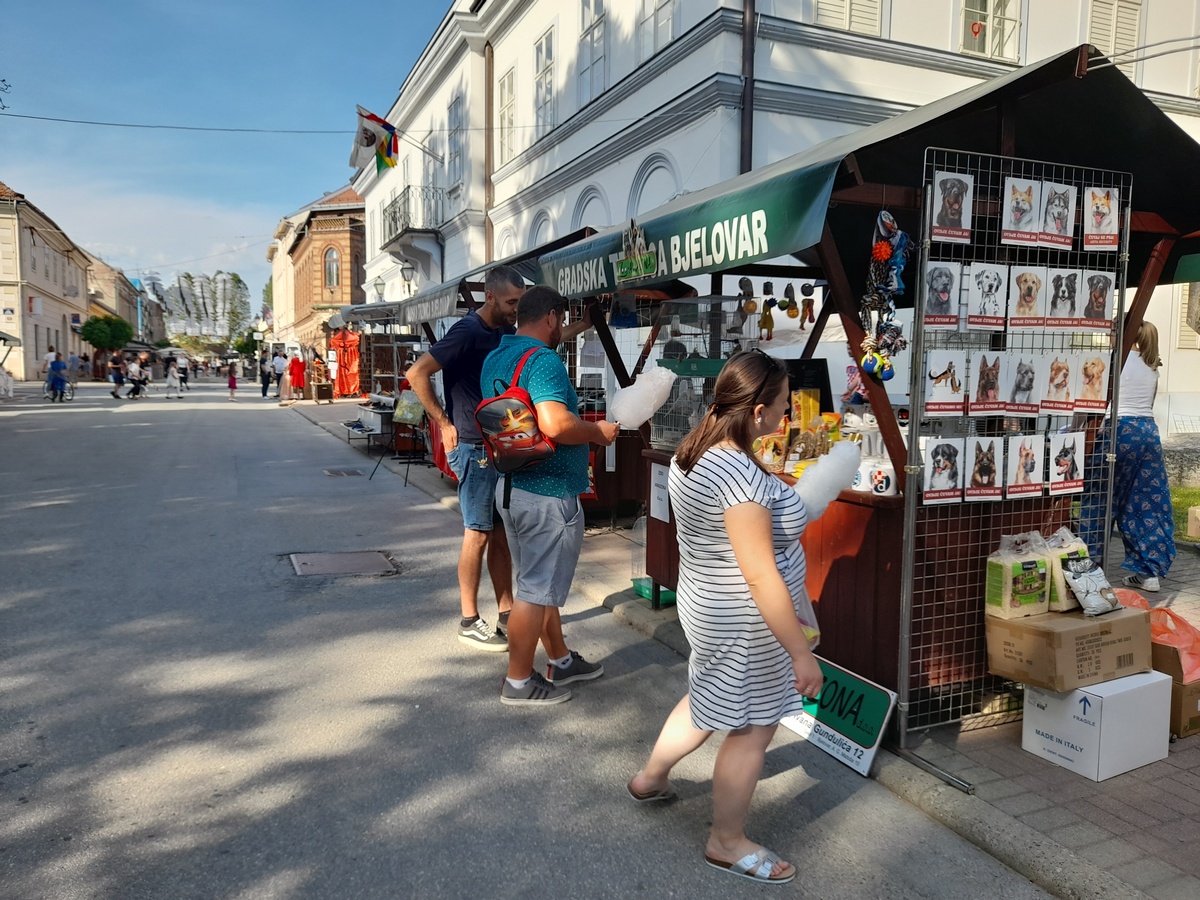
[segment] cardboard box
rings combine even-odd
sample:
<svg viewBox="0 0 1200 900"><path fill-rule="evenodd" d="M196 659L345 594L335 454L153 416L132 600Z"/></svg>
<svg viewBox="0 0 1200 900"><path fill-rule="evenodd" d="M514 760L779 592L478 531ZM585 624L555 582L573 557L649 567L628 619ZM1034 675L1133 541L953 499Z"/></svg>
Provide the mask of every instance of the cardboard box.
<svg viewBox="0 0 1200 900"><path fill-rule="evenodd" d="M1170 733L1178 737L1185 737L1200 732L1200 681L1189 684L1182 684L1172 681L1171 697Z"/></svg>
<svg viewBox="0 0 1200 900"><path fill-rule="evenodd" d="M1172 680L1162 673L1150 671L1063 693L1026 687L1021 748L1097 782L1168 757L1170 721Z"/></svg>
<svg viewBox="0 0 1200 900"><path fill-rule="evenodd" d="M1133 674L1151 671L1151 653L1149 614L1146 610L1123 608L1101 616L1085 617L1082 612L1054 613L1018 619L986 618L986 629L989 672L1023 684L1051 691L1063 692Z"/></svg>
<svg viewBox="0 0 1200 900"><path fill-rule="evenodd" d="M1162 672L1170 676L1175 682L1184 683L1182 660L1178 648L1168 645L1152 642L1152 666L1154 670Z"/></svg>

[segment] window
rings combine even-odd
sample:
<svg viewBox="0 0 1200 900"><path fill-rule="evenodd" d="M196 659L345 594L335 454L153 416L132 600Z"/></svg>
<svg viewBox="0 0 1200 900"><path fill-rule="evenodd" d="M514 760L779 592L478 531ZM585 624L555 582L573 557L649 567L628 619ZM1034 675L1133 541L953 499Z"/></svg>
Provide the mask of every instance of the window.
<svg viewBox="0 0 1200 900"><path fill-rule="evenodd" d="M1143 0L1092 0L1089 25L1089 42L1110 57L1129 52L1140 45L1139 26ZM1126 62L1118 66L1130 79L1134 78L1135 62Z"/></svg>
<svg viewBox="0 0 1200 900"><path fill-rule="evenodd" d="M605 88L605 19L604 0L582 0L582 33L578 58L579 76L578 88L579 98L578 105L582 107L601 94Z"/></svg>
<svg viewBox="0 0 1200 900"><path fill-rule="evenodd" d="M1019 34L1021 11L1021 0L963 0L962 12L961 51L967 54L1002 60L1017 61L1019 56Z"/></svg>
<svg viewBox="0 0 1200 900"><path fill-rule="evenodd" d="M324 255L324 283L326 287L335 287L339 285L339 265L340 261L338 251L334 248L329 248Z"/></svg>
<svg viewBox="0 0 1200 900"><path fill-rule="evenodd" d="M641 9L639 15L638 37L639 43L639 58L644 61L667 45L675 36L675 19L676 5L675 0L641 0Z"/></svg>
<svg viewBox="0 0 1200 900"><path fill-rule="evenodd" d="M371 210L369 216L368 248L372 249L380 245L378 228L376 214L376 210Z"/></svg>
<svg viewBox="0 0 1200 900"><path fill-rule="evenodd" d="M515 93L514 88L515 78L514 69L510 68L500 79L498 87L498 107L496 127L498 145L497 150L498 163L502 166L511 160L515 154L514 136L515 130Z"/></svg>
<svg viewBox="0 0 1200 900"><path fill-rule="evenodd" d="M822 26L858 33L878 36L881 32L881 0L816 0L815 23Z"/></svg>
<svg viewBox="0 0 1200 900"><path fill-rule="evenodd" d="M448 185L453 186L462 182L463 178L463 104L461 96L456 96L451 103L448 110L448 142L447 163Z"/></svg>
<svg viewBox="0 0 1200 900"><path fill-rule="evenodd" d="M535 48L535 113L536 135L541 138L556 126L554 87L554 32L551 28L538 41Z"/></svg>
<svg viewBox="0 0 1200 900"><path fill-rule="evenodd" d="M1200 283L1193 282L1183 286L1183 295L1179 304L1180 311L1176 349L1197 349L1199 344L1197 330L1191 325L1189 320L1196 321L1200 313Z"/></svg>
<svg viewBox="0 0 1200 900"><path fill-rule="evenodd" d="M33 241L34 241L31 233L30 244L31 244L30 248L31 268L32 272L37 272L37 259L36 246Z"/></svg>

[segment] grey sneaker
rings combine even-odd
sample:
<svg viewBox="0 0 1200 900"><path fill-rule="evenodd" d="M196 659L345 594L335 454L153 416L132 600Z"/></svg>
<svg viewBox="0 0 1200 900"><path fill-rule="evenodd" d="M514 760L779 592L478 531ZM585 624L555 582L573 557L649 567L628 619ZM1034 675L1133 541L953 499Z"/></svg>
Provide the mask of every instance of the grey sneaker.
<svg viewBox="0 0 1200 900"><path fill-rule="evenodd" d="M552 662L548 663L547 680L554 685L563 685L569 683L596 679L603 675L604 671L601 664L587 662L577 651L570 651L571 660L569 665L565 667L559 667Z"/></svg>
<svg viewBox="0 0 1200 900"><path fill-rule="evenodd" d="M502 631L493 629L487 622L480 618L475 620L470 626L460 628L458 632L458 639L463 643L487 652L506 652L508 648L507 638Z"/></svg>
<svg viewBox="0 0 1200 900"><path fill-rule="evenodd" d="M571 691L551 684L535 671L531 675L530 679L523 688L513 688L506 678L503 680L500 698L501 703L507 705L551 705L565 702L571 699Z"/></svg>
<svg viewBox="0 0 1200 900"><path fill-rule="evenodd" d="M1150 592L1157 592L1161 589L1158 577L1154 576L1141 576L1136 574L1132 574L1124 577L1123 582L1125 586Z"/></svg>

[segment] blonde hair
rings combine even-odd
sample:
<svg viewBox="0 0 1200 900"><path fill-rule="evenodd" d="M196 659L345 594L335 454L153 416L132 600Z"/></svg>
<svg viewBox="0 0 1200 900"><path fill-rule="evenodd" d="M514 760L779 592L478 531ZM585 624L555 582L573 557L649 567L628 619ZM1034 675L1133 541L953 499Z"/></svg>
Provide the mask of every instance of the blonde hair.
<svg viewBox="0 0 1200 900"><path fill-rule="evenodd" d="M1158 333L1156 326L1147 321L1143 321L1139 327L1135 342L1140 356L1147 366L1153 369L1158 369L1163 363L1159 356Z"/></svg>

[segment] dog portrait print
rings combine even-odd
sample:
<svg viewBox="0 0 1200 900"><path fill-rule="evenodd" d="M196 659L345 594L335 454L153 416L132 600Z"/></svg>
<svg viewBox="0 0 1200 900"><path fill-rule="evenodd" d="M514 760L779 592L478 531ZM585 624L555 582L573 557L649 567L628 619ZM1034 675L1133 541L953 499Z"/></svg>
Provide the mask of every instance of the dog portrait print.
<svg viewBox="0 0 1200 900"><path fill-rule="evenodd" d="M957 330L958 324L960 279L962 271L962 263L947 261L931 261L927 264L925 278L925 298L924 327L945 330Z"/></svg>
<svg viewBox="0 0 1200 900"><path fill-rule="evenodd" d="M1052 248L1071 249L1073 242L1077 190L1076 186L1051 183L1043 183L1042 187L1043 201L1041 213L1041 233L1038 245Z"/></svg>
<svg viewBox="0 0 1200 900"><path fill-rule="evenodd" d="M959 458L962 451L962 441L939 441L926 449L926 492L935 492L961 491L962 485L960 477Z"/></svg>
<svg viewBox="0 0 1200 900"><path fill-rule="evenodd" d="M935 172L933 182L937 199L933 205L933 218L930 237L934 240L969 244L971 232L972 196L974 184L974 176L965 173Z"/></svg>
<svg viewBox="0 0 1200 900"><path fill-rule="evenodd" d="M1042 295L1046 277L1046 269L1039 267L1028 267L1014 266L1010 268L1011 282L1009 294L1009 318L1018 321L1010 322L1013 326L1036 327L1042 326Z"/></svg>
<svg viewBox="0 0 1200 900"><path fill-rule="evenodd" d="M1008 213L1008 227L1013 230L1028 230L1030 224L1033 207L1034 186L1029 184L1022 188L1014 184L1010 186Z"/></svg>
<svg viewBox="0 0 1200 900"><path fill-rule="evenodd" d="M1069 354L1055 354L1048 363L1047 386L1041 406L1044 410L1061 411L1069 411L1073 405L1072 361Z"/></svg>
<svg viewBox="0 0 1200 900"><path fill-rule="evenodd" d="M976 401L988 402L997 400L999 395L999 380L1001 367L1000 363L1001 359L998 353L990 365L986 356L981 356L979 365L975 396Z"/></svg>
<svg viewBox="0 0 1200 900"><path fill-rule="evenodd" d="M967 358L965 350L933 350L926 354L926 376L924 411L926 415L934 416L945 415L962 415L964 411L965 389Z"/></svg>
<svg viewBox="0 0 1200 900"><path fill-rule="evenodd" d="M1061 480L1076 480L1079 475L1079 469L1075 459L1076 453L1076 442L1073 438L1069 443L1065 441L1054 456L1055 474Z"/></svg>
<svg viewBox="0 0 1200 900"><path fill-rule="evenodd" d="M1041 182L1023 178L1007 178L1001 195L1003 216L1002 221L1001 243L1024 245L1037 245L1041 231L1042 209L1040 202Z"/></svg>
<svg viewBox="0 0 1200 900"><path fill-rule="evenodd" d="M1111 310L1112 291L1114 279L1111 274L1096 272L1084 272L1085 293L1082 312L1082 317L1086 324L1107 328L1112 317Z"/></svg>
<svg viewBox="0 0 1200 900"><path fill-rule="evenodd" d="M1006 484L1006 495L1011 497L1040 494L1042 489L1042 462L1045 450L1045 436L1041 434L1027 434L1008 437L1008 462Z"/></svg>
<svg viewBox="0 0 1200 900"><path fill-rule="evenodd" d="M1048 472L1050 494L1082 492L1083 488L1083 475L1080 463L1085 436L1082 432L1050 435L1049 453L1051 461Z"/></svg>
<svg viewBox="0 0 1200 900"><path fill-rule="evenodd" d="M1077 299L1079 272L1068 270L1051 269L1048 273L1049 286L1046 325L1051 326L1063 320L1073 320L1077 313Z"/></svg>
<svg viewBox="0 0 1200 900"><path fill-rule="evenodd" d="M1118 237L1120 209L1119 204L1119 192L1114 188L1087 187L1084 192L1082 201L1084 210L1083 249L1106 250L1116 250L1118 245Z"/></svg>
<svg viewBox="0 0 1200 900"><path fill-rule="evenodd" d="M1017 354L1012 383L1008 398L1010 404L1021 405L1036 403L1034 392L1036 381L1036 368L1032 359L1026 359Z"/></svg>
<svg viewBox="0 0 1200 900"><path fill-rule="evenodd" d="M995 440L990 440L985 450L983 443L977 440L975 444L974 460L970 482L971 487L992 487L996 485L997 472L995 454Z"/></svg>
<svg viewBox="0 0 1200 900"><path fill-rule="evenodd" d="M941 178L938 182L941 198L936 220L936 224L950 227L961 228L963 220L963 204L967 190L967 184L962 178L954 176Z"/></svg>

